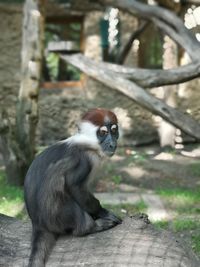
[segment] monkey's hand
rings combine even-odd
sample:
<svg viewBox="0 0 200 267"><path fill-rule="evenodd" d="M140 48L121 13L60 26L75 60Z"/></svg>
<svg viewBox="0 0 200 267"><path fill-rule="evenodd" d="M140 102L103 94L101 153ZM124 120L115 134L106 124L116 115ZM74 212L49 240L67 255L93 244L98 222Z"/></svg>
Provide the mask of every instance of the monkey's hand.
<svg viewBox="0 0 200 267"><path fill-rule="evenodd" d="M98 217L104 219L109 220L115 223L116 224L120 224L122 223L122 219L118 217L110 211L107 210L103 208L99 211L98 216Z"/></svg>

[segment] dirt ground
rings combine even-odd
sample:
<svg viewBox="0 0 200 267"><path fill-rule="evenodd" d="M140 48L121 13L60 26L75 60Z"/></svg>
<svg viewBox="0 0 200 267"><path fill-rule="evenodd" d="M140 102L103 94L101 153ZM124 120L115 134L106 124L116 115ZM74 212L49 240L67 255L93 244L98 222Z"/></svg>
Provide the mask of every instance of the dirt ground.
<svg viewBox="0 0 200 267"><path fill-rule="evenodd" d="M191 189L189 190L200 188L200 145L187 145L181 150L174 150L167 152L162 152L157 144L153 146L137 147L126 147L128 148L119 147L115 155L111 158L105 160L97 170L94 178L93 179L93 186L97 192L108 192L112 191L127 192L140 192L144 190L153 191L164 188L167 189L177 188L186 189ZM3 161L1 153L0 156L0 166L3 167Z"/></svg>
<svg viewBox="0 0 200 267"><path fill-rule="evenodd" d="M184 189L191 189L189 190L200 188L200 146L189 145L181 150L166 152L161 152L159 146L154 146L130 148L119 148L115 156L103 163L103 165L99 170L96 180L97 185L95 190L99 192L104 191L117 191L134 192L146 190L153 191L164 188L167 189L179 188Z"/></svg>
<svg viewBox="0 0 200 267"><path fill-rule="evenodd" d="M200 216L200 204L199 200L200 192L200 145L187 145L181 150L174 150L166 152L162 152L158 146L141 147L131 148L120 148L115 156L108 161L104 162L103 166L100 171L96 180L96 192L116 192L125 192L134 195L147 196L147 200L143 198L147 207L146 213L150 216L149 212L152 208L157 218L154 223L160 227L171 231L185 243L194 250L195 254L200 258L200 226L199 222ZM165 215L163 219L159 219L160 213ZM149 203L152 198L153 195L153 202ZM159 208L161 204L162 209ZM196 200L193 199L197 196Z"/></svg>

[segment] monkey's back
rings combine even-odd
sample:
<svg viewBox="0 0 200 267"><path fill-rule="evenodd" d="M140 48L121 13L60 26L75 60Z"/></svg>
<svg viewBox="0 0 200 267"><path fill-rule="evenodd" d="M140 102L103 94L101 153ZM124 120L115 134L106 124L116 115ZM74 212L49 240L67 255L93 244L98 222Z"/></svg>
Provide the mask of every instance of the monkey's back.
<svg viewBox="0 0 200 267"><path fill-rule="evenodd" d="M71 146L66 142L59 142L49 147L36 157L29 168L25 179L24 190L26 207L33 224L41 225L45 225L48 217L48 221L55 220L55 217L59 218L59 214L66 204L71 200L66 181L71 182L74 178L71 174L78 176L80 171L84 173L84 167L90 170L90 164L89 159L81 147L75 145Z"/></svg>

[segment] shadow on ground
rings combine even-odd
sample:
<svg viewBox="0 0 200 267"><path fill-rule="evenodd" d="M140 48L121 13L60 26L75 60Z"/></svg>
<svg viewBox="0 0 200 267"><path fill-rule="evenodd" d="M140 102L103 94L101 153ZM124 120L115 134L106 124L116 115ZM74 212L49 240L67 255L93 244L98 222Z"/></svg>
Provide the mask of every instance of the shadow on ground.
<svg viewBox="0 0 200 267"><path fill-rule="evenodd" d="M185 148L188 150L166 152L159 152L157 147L151 147L128 149L119 148L118 154L104 164L97 176L96 183L96 191L118 191L133 192L147 190L155 191L162 188L169 189L175 188L190 189L190 190L200 188L200 157L193 153L194 149L197 152L197 148L192 146ZM186 151L187 157L185 154Z"/></svg>

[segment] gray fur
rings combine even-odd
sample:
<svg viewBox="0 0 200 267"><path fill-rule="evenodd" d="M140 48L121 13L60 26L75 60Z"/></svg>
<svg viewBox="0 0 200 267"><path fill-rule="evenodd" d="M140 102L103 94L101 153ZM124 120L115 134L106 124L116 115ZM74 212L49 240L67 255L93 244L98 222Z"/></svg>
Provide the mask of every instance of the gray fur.
<svg viewBox="0 0 200 267"><path fill-rule="evenodd" d="M32 246L31 254L29 263L29 267L44 267L49 253L59 235L70 233L77 236L81 236L109 229L122 221L114 215L100 206L99 201L89 192L87 184L89 176L95 164L101 156L98 150L89 146L81 144L76 144L65 142L60 142L48 148L38 156L34 160L29 169L25 179L25 200L28 212L31 219L33 227Z"/></svg>

